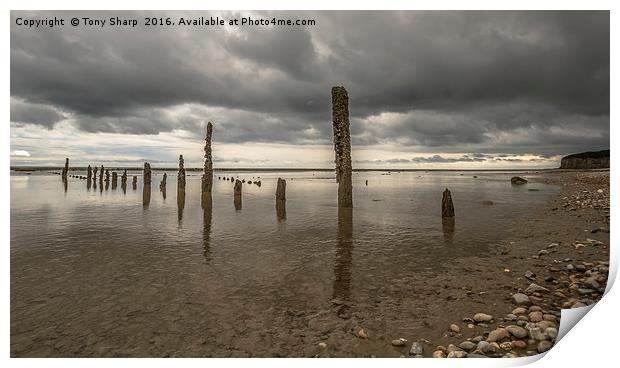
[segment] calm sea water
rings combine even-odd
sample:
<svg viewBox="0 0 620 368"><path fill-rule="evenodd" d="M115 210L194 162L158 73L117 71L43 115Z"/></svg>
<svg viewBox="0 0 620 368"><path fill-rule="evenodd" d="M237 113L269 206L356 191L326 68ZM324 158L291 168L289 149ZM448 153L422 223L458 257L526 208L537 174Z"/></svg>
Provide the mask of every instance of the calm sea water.
<svg viewBox="0 0 620 368"><path fill-rule="evenodd" d="M69 178L66 191L58 175L11 173L11 350L13 355L150 355L164 351L179 352L183 355L218 354L233 345L254 344L270 331L288 328L277 316L284 311L319 311L330 307L335 298L353 305L367 305L375 297L389 304L399 291L384 288L395 278L412 277L421 272L442 273L442 263L454 257L484 255L502 239L513 220L546 201L556 188L532 182L525 186L511 186L511 173L433 172L353 173L354 211L338 213L336 184L331 172L216 172L211 205L201 206L199 173L188 172L185 202L179 204L176 191L176 174L169 171L166 199L158 189L163 172L154 171L150 203L143 206L141 173L130 172L126 194L119 184L116 189L87 188L86 181ZM232 182L217 179L219 175L261 181L262 186L244 184L241 210L234 207ZM456 214L455 224L441 223L441 191L451 188ZM276 209L274 195L277 176L287 179L287 199L285 212ZM140 175L136 192L131 187L131 175Z"/></svg>

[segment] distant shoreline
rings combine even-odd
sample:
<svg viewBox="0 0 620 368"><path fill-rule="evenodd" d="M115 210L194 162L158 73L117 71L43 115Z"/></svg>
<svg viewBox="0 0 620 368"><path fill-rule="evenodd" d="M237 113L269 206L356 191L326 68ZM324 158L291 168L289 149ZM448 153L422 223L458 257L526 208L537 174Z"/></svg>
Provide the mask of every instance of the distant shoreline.
<svg viewBox="0 0 620 368"><path fill-rule="evenodd" d="M571 169L549 168L530 168L508 169L430 169L407 169L385 168L371 168L367 169L353 169L354 172L449 172L548 172L566 172L589 171L609 171L609 169ZM214 168L214 172L300 172L304 171L333 172L334 168ZM11 166L9 170L17 172L28 172L47 171L62 170L62 167L45 167L23 166ZM142 167L104 167L110 170L125 170L139 171L143 169ZM153 167L152 170L157 171L178 171L178 168L174 167L159 168ZM70 167L69 171L82 171L87 170L87 167ZM186 168L185 171L203 171L202 167Z"/></svg>

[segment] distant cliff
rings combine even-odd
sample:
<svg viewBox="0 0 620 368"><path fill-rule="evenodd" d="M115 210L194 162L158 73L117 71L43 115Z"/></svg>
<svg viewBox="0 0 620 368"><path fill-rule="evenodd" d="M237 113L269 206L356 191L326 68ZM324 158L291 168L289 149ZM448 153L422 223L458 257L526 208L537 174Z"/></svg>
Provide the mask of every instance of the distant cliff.
<svg viewBox="0 0 620 368"><path fill-rule="evenodd" d="M587 152L569 155L561 158L561 169L593 169L610 168L610 150L603 150L601 151Z"/></svg>

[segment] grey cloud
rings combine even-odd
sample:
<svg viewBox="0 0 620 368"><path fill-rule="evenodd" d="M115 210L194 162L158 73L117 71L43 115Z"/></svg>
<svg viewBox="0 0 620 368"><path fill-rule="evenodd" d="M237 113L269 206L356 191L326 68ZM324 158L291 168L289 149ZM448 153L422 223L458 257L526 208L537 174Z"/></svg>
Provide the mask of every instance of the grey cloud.
<svg viewBox="0 0 620 368"><path fill-rule="evenodd" d="M361 145L389 144L416 147L419 151L535 153L549 155L609 147L609 11L551 11L453 12L261 12L257 15L315 19L317 26L294 28L237 27L233 33L220 28L155 28L134 30L65 28L42 32L11 25L11 95L13 99L67 113L82 131L151 134L182 128L200 135L203 121L214 120L221 122L218 138L225 142L327 143L331 142L330 86L343 84L349 89L353 143ZM52 126L60 117L11 107L11 120ZM208 12L185 13L139 12L134 15L182 15L209 16ZM401 117L387 124L381 117L391 113ZM12 11L11 17L36 14L55 14ZM199 106L192 110L178 108L189 104ZM99 16L116 15L120 12L100 12ZM239 14L224 12L225 19ZM70 16L82 13L55 13Z"/></svg>
<svg viewBox="0 0 620 368"><path fill-rule="evenodd" d="M50 129L57 123L67 118L66 116L51 106L30 103L14 99L11 99L10 104L10 119L12 122L26 124L34 124L43 126Z"/></svg>

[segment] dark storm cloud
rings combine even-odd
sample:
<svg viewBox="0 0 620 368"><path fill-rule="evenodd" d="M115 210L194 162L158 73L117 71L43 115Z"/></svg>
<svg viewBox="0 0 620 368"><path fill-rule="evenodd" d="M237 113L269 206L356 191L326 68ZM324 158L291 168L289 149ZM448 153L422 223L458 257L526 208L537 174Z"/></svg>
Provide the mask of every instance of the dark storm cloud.
<svg viewBox="0 0 620 368"><path fill-rule="evenodd" d="M34 124L43 126L50 129L57 123L65 119L67 117L50 106L29 103L22 101L11 99L10 106L11 121L20 124Z"/></svg>
<svg viewBox="0 0 620 368"><path fill-rule="evenodd" d="M315 19L317 26L286 28L237 27L231 31L216 27L206 28L159 27L133 30L72 28L28 29L11 24L11 96L23 104L11 107L11 122L42 124L48 127L62 119L58 111L69 114L72 122L83 131L149 134L184 129L200 134L206 120L215 120L220 126L218 138L225 142L329 143L331 136L330 87L341 84L349 88L353 144L392 144L444 152L467 152L473 147L480 152L536 153L548 155L609 147L609 12L565 12L454 12L262 12L253 16ZM102 12L96 16L166 16L163 12L139 13ZM11 12L12 21L18 16L49 15L53 13ZM208 16L207 11L190 14L172 13L168 16ZM22 109L24 103L41 107L37 112ZM239 13L224 13L224 18L232 18ZM81 13L63 13L67 18Z"/></svg>

